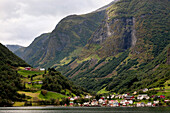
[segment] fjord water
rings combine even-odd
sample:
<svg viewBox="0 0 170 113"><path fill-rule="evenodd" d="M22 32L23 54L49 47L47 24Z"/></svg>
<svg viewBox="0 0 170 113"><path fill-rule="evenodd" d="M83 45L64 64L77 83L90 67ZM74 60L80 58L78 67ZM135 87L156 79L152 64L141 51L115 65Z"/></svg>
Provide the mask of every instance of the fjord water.
<svg viewBox="0 0 170 113"><path fill-rule="evenodd" d="M139 108L133 107L115 107L117 108L109 107L0 107L0 113L170 113L170 107L143 107Z"/></svg>

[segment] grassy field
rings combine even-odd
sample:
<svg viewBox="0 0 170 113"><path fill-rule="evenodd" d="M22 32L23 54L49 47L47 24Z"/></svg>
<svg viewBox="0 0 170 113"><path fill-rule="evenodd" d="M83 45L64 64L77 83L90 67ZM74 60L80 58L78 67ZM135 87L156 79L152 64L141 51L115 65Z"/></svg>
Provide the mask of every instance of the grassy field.
<svg viewBox="0 0 170 113"><path fill-rule="evenodd" d="M24 106L25 102L16 102L12 105L15 107L20 106Z"/></svg>
<svg viewBox="0 0 170 113"><path fill-rule="evenodd" d="M101 90L96 93L99 94L109 93L109 91L106 91L104 87L102 90L101 88Z"/></svg>
<svg viewBox="0 0 170 113"><path fill-rule="evenodd" d="M45 96L41 94L41 90L42 84L40 84L37 82L42 81L43 81L44 78L43 77L44 72L42 71L31 71L23 70L25 69L20 67L18 73L24 76L21 78L23 86L25 83L25 90L29 90L27 91L18 91L19 94L25 94L26 98L23 99L23 101L25 101L25 100L29 102L29 101L33 102L32 105L37 107L38 103L36 103L36 101L43 100L59 99L61 100L63 98L67 98L68 96L60 94L60 93L48 91L46 95ZM15 102L13 105L14 106L24 106L25 104L25 102ZM68 90L67 89L66 94L71 95L71 94L74 95ZM31 78L32 75L36 75L35 74L37 75ZM28 84L28 82L31 82L31 84ZM35 91L36 92L31 92L31 91ZM37 83L35 83L36 81ZM29 75L31 76L28 76Z"/></svg>
<svg viewBox="0 0 170 113"><path fill-rule="evenodd" d="M33 89L40 90L42 86L41 84L36 84L32 85L30 84L26 84L26 88Z"/></svg>
<svg viewBox="0 0 170 113"><path fill-rule="evenodd" d="M26 94L24 95L28 96L32 98L26 100L28 101L33 100L35 98L40 100L44 100L57 99L65 98L69 97L55 92L50 92L49 90L45 96L41 94L41 93L40 89L39 91L33 93L33 92L18 91L19 94ZM20 105L18 104L22 104L18 102L17 103L13 105L18 106Z"/></svg>
<svg viewBox="0 0 170 113"><path fill-rule="evenodd" d="M39 98L48 100L53 99L58 99L65 98L69 97L55 92L52 92L48 91L46 95L44 97L40 92Z"/></svg>
<svg viewBox="0 0 170 113"><path fill-rule="evenodd" d="M41 91L33 92L35 93L31 92L19 91L17 92L20 94L26 94L24 95L28 96L32 98L36 97L40 99L39 96Z"/></svg>
<svg viewBox="0 0 170 113"><path fill-rule="evenodd" d="M32 75L36 74L37 75L41 75L45 73L42 71L30 71L24 70L20 70L17 72L25 77L29 76L27 75Z"/></svg>
<svg viewBox="0 0 170 113"><path fill-rule="evenodd" d="M169 83L170 85L170 80L168 80L164 83L164 87L160 87L154 88L153 89L158 91L157 95L164 95L167 96L165 97L170 96L170 88Z"/></svg>

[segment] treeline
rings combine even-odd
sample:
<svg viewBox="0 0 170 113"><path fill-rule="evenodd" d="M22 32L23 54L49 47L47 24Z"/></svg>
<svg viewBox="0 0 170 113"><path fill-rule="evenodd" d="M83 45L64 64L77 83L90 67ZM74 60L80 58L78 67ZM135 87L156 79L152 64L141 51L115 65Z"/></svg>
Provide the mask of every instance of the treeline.
<svg viewBox="0 0 170 113"><path fill-rule="evenodd" d="M12 68L16 68L18 66L28 66L28 64L27 64L22 60L15 55L4 46L1 43L0 46L0 106L10 106L12 105L14 101L19 100L21 99L21 95L18 94L17 91L22 88L20 77L20 76L16 71L16 70Z"/></svg>
<svg viewBox="0 0 170 113"><path fill-rule="evenodd" d="M118 75L113 77L112 83L111 81L106 88L106 90L113 92L117 92L121 93L128 92L132 92L136 90L139 90L143 88L149 88L160 87L164 87L164 83L168 80L170 79L170 65L166 64L167 60L167 51L170 46L170 45L166 47L162 53L157 56L154 60L149 63L146 63L140 64L138 68L136 70L134 67L135 63L136 65L136 60L131 60L126 64L121 67L118 68ZM126 69L132 68L133 66L133 69L129 70Z"/></svg>
<svg viewBox="0 0 170 113"><path fill-rule="evenodd" d="M17 73L7 65L1 62L0 63L0 93L1 91L0 96L0 106L11 106L13 102L14 101L19 99L21 97L19 96L21 95L17 94L17 90L21 89L21 86L20 75Z"/></svg>
<svg viewBox="0 0 170 113"><path fill-rule="evenodd" d="M31 101L26 101L24 105L25 106L32 106L33 104L38 106L41 105L51 105L62 106L66 105L64 106L69 106L71 101L69 98L65 98L61 99L55 99L45 100ZM79 99L75 99L75 100L71 102L74 102L74 106L78 105L77 106L79 105L77 104L83 104L85 102L89 102L90 100L91 99L81 98L77 98Z"/></svg>
<svg viewBox="0 0 170 113"><path fill-rule="evenodd" d="M77 75L71 78L71 80L75 82L75 84L76 84L88 89L89 90L93 91L97 91L103 88L110 82L111 82L112 78L105 77L107 76L107 75L112 73L120 63L128 57L129 51L129 50L125 51L124 53L120 54L120 56L116 58L117 57L114 57L108 61L106 61L106 58L102 59L99 61L98 62L94 67L89 68L90 66L89 61L86 61L81 64L78 66L76 66L80 68L79 69L75 71L76 67L73 71L77 72L77 71L85 69L88 69L83 72L78 73ZM105 62L107 62L104 65L99 68L95 70L96 67L102 63ZM72 75L72 71L66 74L71 75Z"/></svg>
<svg viewBox="0 0 170 113"><path fill-rule="evenodd" d="M0 43L0 61L4 63L5 64L7 64L14 67L22 66L23 67L29 66L27 63L20 58L14 54L4 46Z"/></svg>
<svg viewBox="0 0 170 113"><path fill-rule="evenodd" d="M52 91L57 92L62 94L67 95L68 92L68 90L71 96L75 95L80 96L81 94L83 95L86 90L77 86L76 86L64 76L62 75L61 74L61 73L57 71L53 68L49 68L48 70L48 74L45 74L44 77L42 88L43 89L50 91Z"/></svg>

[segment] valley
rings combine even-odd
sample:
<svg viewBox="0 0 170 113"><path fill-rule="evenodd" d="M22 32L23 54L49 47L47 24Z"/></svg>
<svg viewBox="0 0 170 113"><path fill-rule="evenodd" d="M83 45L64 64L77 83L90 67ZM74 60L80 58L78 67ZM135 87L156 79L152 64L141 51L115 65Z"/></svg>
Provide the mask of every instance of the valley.
<svg viewBox="0 0 170 113"><path fill-rule="evenodd" d="M152 105L168 106L170 102L170 31L170 20L169 22L170 14L170 0L141 0L116 0L97 10L87 14L77 15L70 15L62 19L51 32L42 34L34 39L34 41L27 47L22 47L14 51L14 54L1 44L0 47L0 88L1 93L0 96L0 106L41 106L45 105L68 106L83 106L87 105L92 106L92 102L97 103L99 99L104 98L101 104L94 104L97 106L102 106L106 105L105 98L108 103L112 100L117 104L123 101L122 106L137 106L139 102L141 106L147 106L147 103L152 103ZM148 99L136 99L142 95L147 95ZM133 100L132 104L126 104L127 101ZM130 96L134 99L125 99ZM113 99L109 97L113 95ZM147 91L142 90L147 89Z"/></svg>

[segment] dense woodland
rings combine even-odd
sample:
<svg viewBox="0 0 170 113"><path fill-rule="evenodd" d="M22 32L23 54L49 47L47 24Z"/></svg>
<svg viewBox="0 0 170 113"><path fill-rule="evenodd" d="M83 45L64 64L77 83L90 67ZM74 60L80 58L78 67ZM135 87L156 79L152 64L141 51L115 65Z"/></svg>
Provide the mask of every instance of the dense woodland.
<svg viewBox="0 0 170 113"><path fill-rule="evenodd" d="M42 88L43 89L50 91L52 91L60 93L66 95L75 96L75 95L79 96L84 95L85 91L84 93L85 90L83 88L76 86L69 80L65 77L66 76L61 75L61 73L57 71L53 68L49 68L48 70L48 74L43 75L44 77Z"/></svg>
<svg viewBox="0 0 170 113"><path fill-rule="evenodd" d="M17 93L18 90L23 88L22 87L20 77L20 76L15 69L19 66L29 66L29 65L25 63L25 62L15 55L4 46L1 43L0 46L0 93L0 106L9 106L13 104L12 102L17 100L21 99L22 96Z"/></svg>
<svg viewBox="0 0 170 113"><path fill-rule="evenodd" d="M130 68L137 64L137 62L133 63L130 63L133 61L129 61L126 65L124 65L120 68L119 69L118 74L119 72L119 76L114 77L113 79L106 88L106 90L110 91L123 93L124 92L131 92L135 90L139 90L146 87L149 88L160 87L164 87L164 83L168 80L170 79L170 67L167 63L167 51L170 46L166 47L163 52L152 61L150 63L146 63L140 64L138 69L128 70Z"/></svg>

